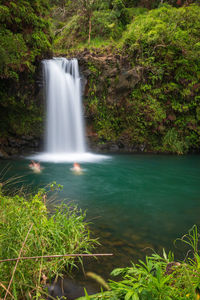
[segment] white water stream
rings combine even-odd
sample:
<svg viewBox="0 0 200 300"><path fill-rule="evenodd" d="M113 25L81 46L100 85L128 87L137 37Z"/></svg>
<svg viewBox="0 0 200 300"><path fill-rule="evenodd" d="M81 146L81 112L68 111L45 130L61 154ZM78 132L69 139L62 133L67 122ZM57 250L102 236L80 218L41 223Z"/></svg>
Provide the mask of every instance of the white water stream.
<svg viewBox="0 0 200 300"><path fill-rule="evenodd" d="M68 60L65 58L56 58L58 59L46 60L43 62L44 66L46 94L47 102L47 117L46 132L45 136L46 140L46 152L55 154L64 153L85 153L85 146L81 102L80 79L78 67L78 63L76 59Z"/></svg>
<svg viewBox="0 0 200 300"><path fill-rule="evenodd" d="M31 158L42 161L65 162L73 162L75 161L80 162L87 161L87 162L100 160L108 157L105 156L92 154L86 151L86 145L84 133L84 126L82 108L81 87L78 63L77 59L68 60L65 58L56 58L49 60L43 60L45 95L47 108L45 135L45 151Z"/></svg>

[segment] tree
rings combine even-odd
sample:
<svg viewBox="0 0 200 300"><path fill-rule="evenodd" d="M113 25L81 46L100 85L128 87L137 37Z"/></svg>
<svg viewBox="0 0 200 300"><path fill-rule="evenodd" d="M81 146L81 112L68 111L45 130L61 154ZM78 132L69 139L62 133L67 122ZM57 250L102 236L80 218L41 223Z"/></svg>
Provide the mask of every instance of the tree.
<svg viewBox="0 0 200 300"><path fill-rule="evenodd" d="M91 39L92 23L92 17L94 10L98 9L98 8L100 4L100 0L78 0L79 8L79 12L85 16L87 18L88 22L88 42L89 44Z"/></svg>

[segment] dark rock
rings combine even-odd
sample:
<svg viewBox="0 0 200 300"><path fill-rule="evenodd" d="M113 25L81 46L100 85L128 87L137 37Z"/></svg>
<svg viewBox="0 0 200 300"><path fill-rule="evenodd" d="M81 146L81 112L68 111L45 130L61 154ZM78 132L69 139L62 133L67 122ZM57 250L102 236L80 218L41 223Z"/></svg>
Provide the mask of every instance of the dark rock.
<svg viewBox="0 0 200 300"><path fill-rule="evenodd" d="M182 265L178 262L171 262L167 264L166 270L165 274L168 275L173 273L174 271L175 273L176 268L181 266Z"/></svg>
<svg viewBox="0 0 200 300"><path fill-rule="evenodd" d="M1 157L5 158L10 156L15 157L25 153L28 153L39 149L40 143L40 139L32 136L25 136L13 137L14 136L6 138L5 138L1 140L1 146L0 150L1 154L0 155L0 159Z"/></svg>
<svg viewBox="0 0 200 300"><path fill-rule="evenodd" d="M34 137L32 136L26 136L26 140L29 141L34 139Z"/></svg>
<svg viewBox="0 0 200 300"><path fill-rule="evenodd" d="M108 79L110 76L111 78L117 75L118 73L119 72L117 68L112 68L107 71L107 75Z"/></svg>
<svg viewBox="0 0 200 300"><path fill-rule="evenodd" d="M22 146L27 144L27 141L23 139L20 141L20 145L22 145Z"/></svg>
<svg viewBox="0 0 200 300"><path fill-rule="evenodd" d="M145 146L147 145L143 144L141 145L140 146L140 150L142 153L145 149Z"/></svg>
<svg viewBox="0 0 200 300"><path fill-rule="evenodd" d="M119 146L116 144L112 144L114 145L111 145L109 150L112 152L118 152L119 150Z"/></svg>
<svg viewBox="0 0 200 300"><path fill-rule="evenodd" d="M116 87L117 91L121 93L125 93L124 92L129 90L133 88L141 79L141 68L136 68L134 69L128 70L123 72L120 74L119 75L118 84Z"/></svg>
<svg viewBox="0 0 200 300"><path fill-rule="evenodd" d="M121 58L120 55L115 55L115 58L119 60Z"/></svg>
<svg viewBox="0 0 200 300"><path fill-rule="evenodd" d="M91 75L91 71L89 70L84 70L83 73L84 76L87 77Z"/></svg>
<svg viewBox="0 0 200 300"><path fill-rule="evenodd" d="M16 155L19 153L18 149L14 148L11 148L9 152L9 153L11 156Z"/></svg>
<svg viewBox="0 0 200 300"><path fill-rule="evenodd" d="M55 299L61 299L63 298L64 300L62 288L57 284L51 284L53 285L48 285L47 287L48 291L48 295L49 295L48 299L52 299L52 297Z"/></svg>
<svg viewBox="0 0 200 300"><path fill-rule="evenodd" d="M57 282L53 284L49 284L47 285L49 297L49 299L53 299L51 298L54 297L54 299L67 299L71 300L76 299L85 295L84 288L80 283L72 279L65 278L63 279L59 278ZM87 285L86 287L88 294L92 294L97 292L97 289L90 285Z"/></svg>
<svg viewBox="0 0 200 300"><path fill-rule="evenodd" d="M105 55L103 53L99 53L98 52L97 57L103 57Z"/></svg>
<svg viewBox="0 0 200 300"><path fill-rule="evenodd" d="M0 151L0 158L8 158L9 156L5 151L1 150Z"/></svg>
<svg viewBox="0 0 200 300"><path fill-rule="evenodd" d="M39 146L39 141L38 140L34 140L32 145L34 146L32 147L38 148Z"/></svg>

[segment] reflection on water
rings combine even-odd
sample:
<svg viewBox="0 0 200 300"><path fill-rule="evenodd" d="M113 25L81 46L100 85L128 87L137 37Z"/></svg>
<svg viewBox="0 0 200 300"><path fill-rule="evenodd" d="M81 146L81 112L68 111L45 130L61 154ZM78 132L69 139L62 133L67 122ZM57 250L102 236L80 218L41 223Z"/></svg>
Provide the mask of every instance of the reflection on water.
<svg viewBox="0 0 200 300"><path fill-rule="evenodd" d="M84 171L81 176L77 176L69 169L73 167L72 163L58 163L60 164L42 162L43 170L40 174L33 174L28 167L29 160L4 160L0 162L1 169L9 165L9 170L4 177L23 175L23 184L28 185L30 189L41 187L55 181L64 187L57 197L59 201L73 201L81 208L87 211L87 220L92 222L91 228L95 235L99 237L102 246L98 248L97 252L115 253L113 257L101 258L97 261L89 259L86 260L86 270L92 271L106 275L115 267L122 267L150 253L149 247L159 251L164 247L171 248L174 239L181 236L194 224L199 225L200 201L200 156L196 155L183 156L139 155L114 155L110 159L98 162L80 164ZM180 250L177 255L182 255Z"/></svg>

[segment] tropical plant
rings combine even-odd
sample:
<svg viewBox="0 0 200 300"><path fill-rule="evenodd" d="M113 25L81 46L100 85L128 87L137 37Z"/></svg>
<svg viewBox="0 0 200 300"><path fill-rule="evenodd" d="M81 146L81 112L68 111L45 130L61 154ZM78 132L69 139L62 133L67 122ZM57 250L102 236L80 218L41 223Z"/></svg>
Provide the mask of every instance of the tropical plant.
<svg viewBox="0 0 200 300"><path fill-rule="evenodd" d="M90 232L85 221L85 213L72 204L63 204L54 208L54 211L49 212L46 205L47 201L47 191L41 188L36 195L29 197L29 199L16 195L12 197L3 195L2 191L0 191L0 255L1 259L0 278L0 297L3 298L6 294L13 295L15 299L28 299L34 296L38 296L44 292L43 287L59 276L71 271L76 266L82 262L81 258L70 257L63 257L66 254L90 253L94 246L96 241L90 238ZM49 185L49 191L56 189L54 184ZM22 257L39 257L34 259L19 259ZM50 257L58 254L62 257ZM8 259L15 259L12 261L5 261Z"/></svg>
<svg viewBox="0 0 200 300"><path fill-rule="evenodd" d="M39 100L38 93L35 82L38 72L39 64L41 59L51 55L51 46L52 36L50 30L50 25L48 19L49 8L47 0L39 0L25 1L9 0L7 1L1 1L0 8L0 99L0 119L1 135L5 136L14 135L25 135L40 134L41 114L42 111L38 104Z"/></svg>
<svg viewBox="0 0 200 300"><path fill-rule="evenodd" d="M199 244L199 235L196 224L189 230L189 232L180 239L176 239L176 243L180 241L189 246L185 260L178 262L174 260L174 254L170 251L167 255L164 249L163 250L162 256L158 254L154 253L150 256L147 256L145 261L140 260L137 264L132 263L132 267L122 268L118 268L112 271L111 275L116 276L122 276L122 281L110 281L109 286L111 291L102 292L96 295L87 296L81 300L111 299L114 300L158 300L198 300L200 296L200 254L198 246Z"/></svg>

